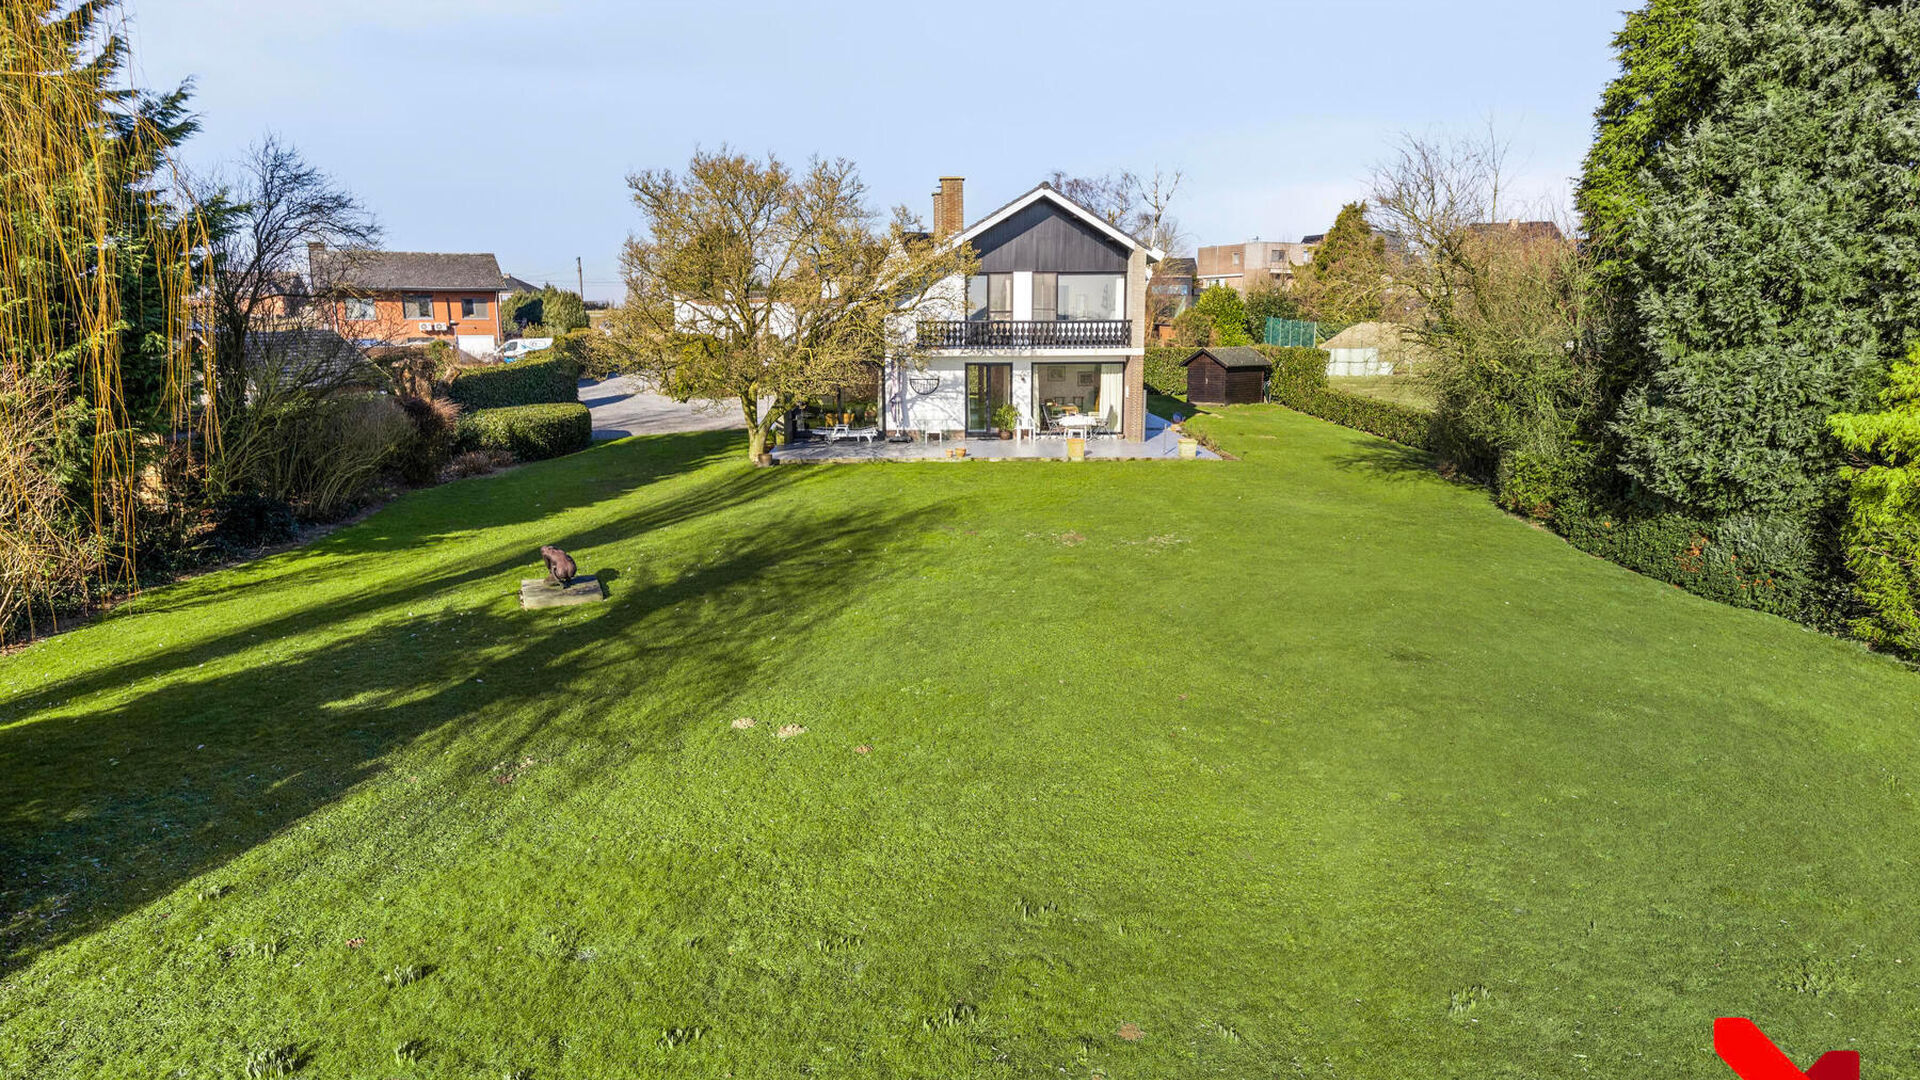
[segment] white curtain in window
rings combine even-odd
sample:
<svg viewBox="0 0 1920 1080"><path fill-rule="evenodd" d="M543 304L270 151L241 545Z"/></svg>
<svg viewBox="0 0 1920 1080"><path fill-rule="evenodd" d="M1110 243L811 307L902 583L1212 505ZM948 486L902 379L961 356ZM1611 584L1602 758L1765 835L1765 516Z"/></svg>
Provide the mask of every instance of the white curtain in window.
<svg viewBox="0 0 1920 1080"><path fill-rule="evenodd" d="M1118 431L1123 423L1124 367L1119 365L1102 365L1096 410L1103 423Z"/></svg>

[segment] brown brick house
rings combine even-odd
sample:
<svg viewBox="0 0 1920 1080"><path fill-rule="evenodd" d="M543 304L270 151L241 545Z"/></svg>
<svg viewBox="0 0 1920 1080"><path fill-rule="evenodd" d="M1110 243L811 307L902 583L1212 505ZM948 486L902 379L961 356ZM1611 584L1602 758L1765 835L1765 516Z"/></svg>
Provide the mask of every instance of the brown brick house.
<svg viewBox="0 0 1920 1080"><path fill-rule="evenodd" d="M365 346L409 344L444 341L476 359L496 353L502 339L498 304L506 280L493 253L468 254L332 250L316 245L308 250L315 300L328 311L326 321L347 338Z"/></svg>

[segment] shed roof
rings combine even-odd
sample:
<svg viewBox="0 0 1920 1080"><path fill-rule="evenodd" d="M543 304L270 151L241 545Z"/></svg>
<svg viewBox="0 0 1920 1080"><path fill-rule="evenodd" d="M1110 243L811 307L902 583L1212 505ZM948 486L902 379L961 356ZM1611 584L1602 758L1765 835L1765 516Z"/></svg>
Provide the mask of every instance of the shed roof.
<svg viewBox="0 0 1920 1080"><path fill-rule="evenodd" d="M1228 370L1245 370L1250 369L1271 370L1273 362L1257 348L1246 346L1213 346L1200 348L1181 362L1183 367L1204 356L1209 356Z"/></svg>

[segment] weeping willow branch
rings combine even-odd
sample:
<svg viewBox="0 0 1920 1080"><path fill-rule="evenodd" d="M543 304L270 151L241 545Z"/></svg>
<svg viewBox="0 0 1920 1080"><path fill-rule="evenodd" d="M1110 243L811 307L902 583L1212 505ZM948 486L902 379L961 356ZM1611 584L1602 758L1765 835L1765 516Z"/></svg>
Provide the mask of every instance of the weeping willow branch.
<svg viewBox="0 0 1920 1080"><path fill-rule="evenodd" d="M96 586L133 587L139 434L157 428L184 435L213 418L195 415L198 392L187 307L195 248L205 244L180 192L172 189L168 152L195 127L186 110L186 89L150 96L119 83L128 59L125 38L111 25L118 12L115 0L9 0L0 10L0 345L0 440L11 444L0 458L0 641L24 619L30 632L36 608L50 613Z"/></svg>

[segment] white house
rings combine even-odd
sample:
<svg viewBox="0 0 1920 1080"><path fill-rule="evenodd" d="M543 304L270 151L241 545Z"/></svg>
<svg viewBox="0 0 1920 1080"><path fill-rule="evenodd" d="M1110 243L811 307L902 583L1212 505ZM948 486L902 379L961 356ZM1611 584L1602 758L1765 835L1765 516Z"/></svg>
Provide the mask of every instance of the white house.
<svg viewBox="0 0 1920 1080"><path fill-rule="evenodd" d="M1013 405L1022 427L1042 432L1066 430L1058 423L1064 417L1096 417L1103 429L1137 441L1145 435L1144 353L1148 325L1146 301L1153 266L1165 257L1044 183L963 229L962 178L945 176L935 197L935 238L971 245L979 263L974 277L954 278L915 314L912 356L890 358L882 368L882 423L887 432L990 434L1000 406Z"/></svg>

